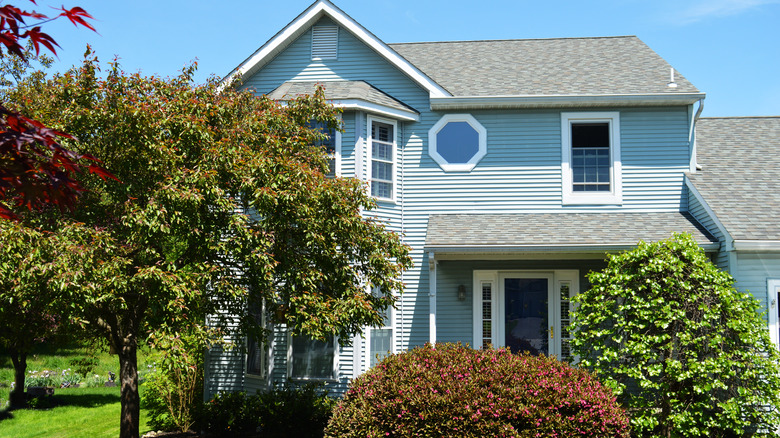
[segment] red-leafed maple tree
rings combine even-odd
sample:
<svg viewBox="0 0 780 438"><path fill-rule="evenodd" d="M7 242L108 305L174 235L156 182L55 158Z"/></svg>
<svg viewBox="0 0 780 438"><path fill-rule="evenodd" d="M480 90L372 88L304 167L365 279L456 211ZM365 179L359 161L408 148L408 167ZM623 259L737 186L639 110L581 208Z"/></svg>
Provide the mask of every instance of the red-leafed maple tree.
<svg viewBox="0 0 780 438"><path fill-rule="evenodd" d="M59 138L72 138L66 134L49 128L38 122L0 104L0 218L9 219L16 217L13 209L24 206L30 209L39 209L49 205L56 206L61 209L72 208L82 188L74 176L85 168L105 178L116 178L101 166L95 157L70 151L60 144ZM57 42L40 28L42 24L64 17L77 26L82 26L95 31L87 20L93 17L80 7L54 9L60 12L56 16L50 17L34 10L27 11L11 4L0 6L0 56L16 56L26 59L22 43L30 41L37 55L42 46L56 55ZM33 20L29 25L25 20ZM29 0L35 5L35 0Z"/></svg>

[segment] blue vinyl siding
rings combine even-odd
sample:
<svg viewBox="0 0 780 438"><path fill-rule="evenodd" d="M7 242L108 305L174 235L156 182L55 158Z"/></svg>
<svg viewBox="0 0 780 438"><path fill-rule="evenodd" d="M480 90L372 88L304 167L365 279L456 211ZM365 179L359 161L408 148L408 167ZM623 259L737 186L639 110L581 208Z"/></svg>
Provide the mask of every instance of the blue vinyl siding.
<svg viewBox="0 0 780 438"><path fill-rule="evenodd" d="M741 291L748 292L759 300L764 311L766 310L768 297L767 286L767 279L780 279L780 254L776 253L767 253L755 252L747 253L738 251L736 259L736 273L731 272L738 280L735 286Z"/></svg>

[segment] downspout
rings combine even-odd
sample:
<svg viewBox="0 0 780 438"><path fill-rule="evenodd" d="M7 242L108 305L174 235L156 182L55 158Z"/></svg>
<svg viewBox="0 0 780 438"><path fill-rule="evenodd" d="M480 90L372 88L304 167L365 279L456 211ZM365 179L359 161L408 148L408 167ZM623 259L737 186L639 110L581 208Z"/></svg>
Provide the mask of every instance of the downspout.
<svg viewBox="0 0 780 438"><path fill-rule="evenodd" d="M699 101L699 106L696 112L690 125L689 136L689 143L691 146L691 155L690 172L694 174L697 170L701 170L701 166L697 162L697 150L696 145L695 130L696 122L698 121L703 110L703 102L705 98L703 96Z"/></svg>

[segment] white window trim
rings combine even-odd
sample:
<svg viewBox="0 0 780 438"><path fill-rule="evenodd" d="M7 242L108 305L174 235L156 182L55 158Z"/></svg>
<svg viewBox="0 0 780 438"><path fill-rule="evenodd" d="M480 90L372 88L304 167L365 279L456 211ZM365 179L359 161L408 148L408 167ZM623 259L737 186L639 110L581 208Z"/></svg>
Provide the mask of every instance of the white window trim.
<svg viewBox="0 0 780 438"><path fill-rule="evenodd" d="M342 164L342 133L340 129L335 129L335 149L334 153L335 157L335 177L342 177L342 170L341 172ZM337 118L339 121L340 125L343 125L342 115L338 113Z"/></svg>
<svg viewBox="0 0 780 438"><path fill-rule="evenodd" d="M778 333L780 321L778 321L778 313L777 306L780 305L778 301L778 288L780 288L780 279L767 279L767 309L768 325L771 339L776 348L780 348L780 338L778 337Z"/></svg>
<svg viewBox="0 0 780 438"><path fill-rule="evenodd" d="M439 120L428 132L428 153L441 168L446 172L453 171L467 172L472 170L476 165L487 153L487 131L471 114L445 114ZM466 163L450 163L438 153L437 146L437 135L440 130L450 122L464 122L469 124L478 134L478 152Z"/></svg>
<svg viewBox="0 0 780 438"><path fill-rule="evenodd" d="M567 205L622 205L622 172L620 131L620 112L562 112L561 116L562 156L561 168L562 176L562 204ZM610 130L610 192L573 192L573 179L571 165L572 148L571 141L571 125L578 122L605 122L609 124Z"/></svg>
<svg viewBox="0 0 780 438"><path fill-rule="evenodd" d="M373 176L373 167L372 163L373 159L373 134L372 125L374 121L391 125L393 128L392 145L392 166L393 166L391 178L392 178L392 197L388 198L382 197L374 197L380 201L385 201L395 203L397 198L397 173L398 169L397 148L398 129L396 120L377 117L372 115L368 115L366 125L367 155L367 180L369 184L369 194L373 193L371 187Z"/></svg>
<svg viewBox="0 0 780 438"><path fill-rule="evenodd" d="M559 289L562 283L567 283L570 287L569 292L570 298L579 293L579 270L473 270L473 317L472 321L473 327L473 335L472 344L474 348L482 348L482 283L491 283L491 317L492 323L491 344L497 348L503 346L504 342L500 335L502 331L504 314L504 298L501 293L502 289L500 285L504 278L548 278L548 286L552 291L553 306L550 310L550 320L553 325L554 354L557 356L561 351L561 322Z"/></svg>
<svg viewBox="0 0 780 438"><path fill-rule="evenodd" d="M328 377L292 377L293 365L293 345L292 340L293 336L291 330L287 330L287 374L288 380L295 381L313 381L334 382L338 380L339 353L340 347L339 349L338 337L333 336L334 348L334 356L332 374Z"/></svg>

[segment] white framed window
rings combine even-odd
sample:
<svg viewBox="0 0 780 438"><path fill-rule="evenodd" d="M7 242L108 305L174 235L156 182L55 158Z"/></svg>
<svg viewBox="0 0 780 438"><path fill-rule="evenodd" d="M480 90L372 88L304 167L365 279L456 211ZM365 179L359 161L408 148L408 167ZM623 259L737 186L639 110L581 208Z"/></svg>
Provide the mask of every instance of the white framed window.
<svg viewBox="0 0 780 438"><path fill-rule="evenodd" d="M396 139L397 125L395 121L368 116L367 121L369 129L368 144L368 177L371 195L381 200L395 201L396 193Z"/></svg>
<svg viewBox="0 0 780 438"><path fill-rule="evenodd" d="M305 335L295 336L288 334L288 378L295 380L335 380L337 376L337 342L333 336L326 340L319 340Z"/></svg>
<svg viewBox="0 0 780 438"><path fill-rule="evenodd" d="M367 364L366 369L373 367L383 358L390 353L395 353L395 342L394 319L395 314L393 307L388 307L383 314L383 320L384 322L382 327L370 327L367 329L366 344L367 355L366 360ZM378 290L374 288L373 294L379 294Z"/></svg>
<svg viewBox="0 0 780 438"><path fill-rule="evenodd" d="M767 282L767 312L770 337L775 347L780 349L780 279L769 279Z"/></svg>
<svg viewBox="0 0 780 438"><path fill-rule="evenodd" d="M439 165L445 171L471 171L486 154L487 140L487 131L471 114L446 114L428 131L428 153Z"/></svg>
<svg viewBox="0 0 780 438"><path fill-rule="evenodd" d="M328 173L325 175L330 178L341 176L341 139L342 135L340 131L334 128L328 128L325 124L311 120L309 127L314 130L324 133L327 137L326 139L316 142L316 146L322 147L327 155L328 159Z"/></svg>
<svg viewBox="0 0 780 438"><path fill-rule="evenodd" d="M603 204L622 204L622 173L619 112L563 112L561 116L562 144L562 199L564 204L596 205Z"/></svg>

